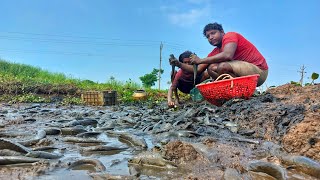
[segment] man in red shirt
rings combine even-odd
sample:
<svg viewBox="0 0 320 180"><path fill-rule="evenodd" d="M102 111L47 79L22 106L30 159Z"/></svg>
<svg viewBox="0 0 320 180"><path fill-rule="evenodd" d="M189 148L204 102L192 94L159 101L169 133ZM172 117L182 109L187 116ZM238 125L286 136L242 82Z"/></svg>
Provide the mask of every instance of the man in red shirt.
<svg viewBox="0 0 320 180"><path fill-rule="evenodd" d="M209 23L204 27L203 34L208 40L211 45L216 46L213 51L209 53L207 57L202 59L194 55L191 60L191 64L204 64L208 65L207 70L210 76L215 79L222 74L229 74L234 77L246 76L247 75L259 74L260 76L258 80L257 86L262 85L265 81L268 75L268 67L267 63L265 59L253 44L246 39L240 34L235 32L231 32L225 33L221 25L217 23Z"/></svg>
<svg viewBox="0 0 320 180"><path fill-rule="evenodd" d="M189 64L191 59L190 57L193 53L189 51L184 51L179 57L179 62L175 59L177 62L176 63L179 68L183 65L184 68L188 69L187 71L184 69L179 69L177 73L173 75L172 85L168 91L168 97L167 95L168 105L169 107L173 107L176 105L180 104L180 102L177 90L178 89L182 92L188 94L190 93L190 90L194 88L194 81L193 66ZM205 68L200 68L200 70L198 70L195 82L195 84L198 84L206 79L210 78L208 74L205 70L206 66L203 67ZM175 96L175 100L174 102L172 97L173 91ZM170 62L171 64L171 59Z"/></svg>

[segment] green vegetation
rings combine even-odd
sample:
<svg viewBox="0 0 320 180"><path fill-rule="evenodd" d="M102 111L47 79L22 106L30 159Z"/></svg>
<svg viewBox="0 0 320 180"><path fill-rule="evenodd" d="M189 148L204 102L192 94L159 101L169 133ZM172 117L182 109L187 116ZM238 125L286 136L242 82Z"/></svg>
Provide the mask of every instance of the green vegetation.
<svg viewBox="0 0 320 180"><path fill-rule="evenodd" d="M56 101L57 97L58 97L60 103L65 104L81 104L83 103L80 98L82 92L87 91L92 91L113 90L117 91L118 100L120 103L125 102L134 102L132 96L135 90L143 88L138 83L134 82L130 79L125 82L121 82L112 77L104 83L99 83L89 80L84 80L68 77L62 73L53 73L33 66L15 63L11 63L0 59L0 101L3 101L11 103L26 102L49 102ZM166 91L160 90L162 91L151 89L149 85L146 90L150 101L158 102L163 101L166 97Z"/></svg>
<svg viewBox="0 0 320 180"><path fill-rule="evenodd" d="M158 76L159 70L162 75L164 71L161 69L162 70L156 69L154 68L152 72L148 74L144 74L146 75L140 77L140 79L142 82L144 87L146 88L150 88L156 84L154 83L158 80Z"/></svg>
<svg viewBox="0 0 320 180"><path fill-rule="evenodd" d="M309 83L305 83L304 85L306 86L310 85L314 85L314 81L318 79L319 78L319 74L314 72L310 75L312 76L310 78L313 80ZM297 86L302 86L300 82L291 81L290 84L293 84Z"/></svg>
<svg viewBox="0 0 320 180"><path fill-rule="evenodd" d="M311 84L314 84L314 81L319 78L319 74L314 72L313 72L311 76L312 81Z"/></svg>

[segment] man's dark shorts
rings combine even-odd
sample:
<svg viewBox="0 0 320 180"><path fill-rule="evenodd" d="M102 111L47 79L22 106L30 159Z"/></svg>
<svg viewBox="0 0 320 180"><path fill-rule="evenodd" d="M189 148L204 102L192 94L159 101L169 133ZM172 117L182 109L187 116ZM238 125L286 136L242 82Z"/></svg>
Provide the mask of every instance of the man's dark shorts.
<svg viewBox="0 0 320 180"><path fill-rule="evenodd" d="M195 87L193 81L192 79L192 81L188 81L183 79L179 79L178 82L177 88L182 92L186 94L189 94L192 88L193 89ZM201 74L197 76L196 79L195 83L196 85L200 83L202 78L203 74Z"/></svg>

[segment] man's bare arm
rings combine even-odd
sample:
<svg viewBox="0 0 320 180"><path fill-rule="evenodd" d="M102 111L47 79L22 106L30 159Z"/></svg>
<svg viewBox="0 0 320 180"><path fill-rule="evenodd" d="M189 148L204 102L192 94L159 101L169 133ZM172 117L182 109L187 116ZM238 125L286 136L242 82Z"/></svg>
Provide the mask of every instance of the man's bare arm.
<svg viewBox="0 0 320 180"><path fill-rule="evenodd" d="M219 63L221 62L233 60L234 55L237 48L237 44L233 42L229 43L227 43L224 48L223 51L213 56L204 58L199 62L202 64L206 64Z"/></svg>
<svg viewBox="0 0 320 180"><path fill-rule="evenodd" d="M177 66L183 70L190 73L193 73L193 66L191 65L179 62L179 64ZM197 73L198 74L199 74L203 73L206 69L208 65L209 64L200 64L199 66L198 64Z"/></svg>

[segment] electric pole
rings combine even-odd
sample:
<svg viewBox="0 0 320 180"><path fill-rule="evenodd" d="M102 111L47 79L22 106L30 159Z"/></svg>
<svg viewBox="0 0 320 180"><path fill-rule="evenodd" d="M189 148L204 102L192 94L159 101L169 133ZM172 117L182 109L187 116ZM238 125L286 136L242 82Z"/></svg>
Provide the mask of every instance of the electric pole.
<svg viewBox="0 0 320 180"><path fill-rule="evenodd" d="M306 73L305 70L305 66L303 65L300 69L302 70L297 72L301 73L300 85L303 86L304 73L305 74Z"/></svg>
<svg viewBox="0 0 320 180"><path fill-rule="evenodd" d="M161 76L161 67L162 55L162 51L163 45L161 41L160 48L160 59L159 72L158 79L159 83L158 81L159 85L158 89L160 90L160 86Z"/></svg>

